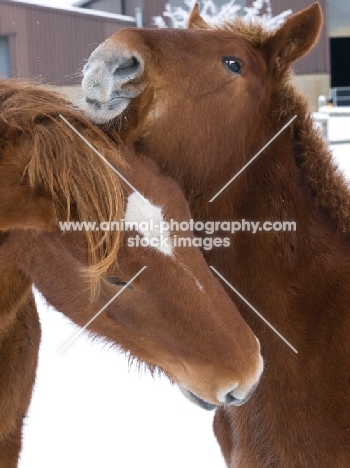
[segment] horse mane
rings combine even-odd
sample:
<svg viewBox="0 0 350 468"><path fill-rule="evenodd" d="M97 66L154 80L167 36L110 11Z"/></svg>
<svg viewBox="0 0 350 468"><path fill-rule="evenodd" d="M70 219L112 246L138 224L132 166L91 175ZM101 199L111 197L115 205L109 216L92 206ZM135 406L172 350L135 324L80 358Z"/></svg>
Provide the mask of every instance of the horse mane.
<svg viewBox="0 0 350 468"><path fill-rule="evenodd" d="M275 92L273 99L271 118L285 124L294 114L297 118L290 127L295 147L295 155L297 164L301 168L305 183L309 188L314 198L316 205L330 217L337 227L337 231L350 235L350 186L343 173L336 164L326 141L321 131L316 128L309 109L308 101L296 88L291 81L293 74L291 69L275 87ZM274 31L266 30L261 23L253 21L245 21L240 18L236 18L232 21L223 23L219 26L213 26L218 30L228 30L257 49L263 48L266 41L273 35Z"/></svg>
<svg viewBox="0 0 350 468"><path fill-rule="evenodd" d="M298 92L292 83L288 82L283 82L281 87L275 95L274 113L282 123L293 115L297 115L292 128L296 163L301 169L304 180L314 198L316 204L335 224L338 231L348 236L350 235L350 187L349 183L335 161L321 130L317 129L310 113L307 99Z"/></svg>
<svg viewBox="0 0 350 468"><path fill-rule="evenodd" d="M252 45L255 48L259 48L263 46L267 40L273 35L274 31L269 30L264 27L262 23L258 20L245 20L240 17L236 17L232 20L226 21L222 21L218 24L212 25L211 28L215 30L221 30L228 31L232 33L236 36Z"/></svg>
<svg viewBox="0 0 350 468"><path fill-rule="evenodd" d="M120 167L126 166L115 146L104 133L85 118L82 113L60 94L38 85L17 80L0 80L0 133L9 135L14 146L20 148L25 143L27 150L27 164L24 168L23 178L27 181L33 192L47 195L52 199L57 217L57 222L70 220L103 222L120 220L124 212L123 190L119 179L114 173L59 116L61 114L107 159ZM116 260L120 245L120 231L85 230L89 265L84 271L92 282L92 291L96 293L100 278Z"/></svg>

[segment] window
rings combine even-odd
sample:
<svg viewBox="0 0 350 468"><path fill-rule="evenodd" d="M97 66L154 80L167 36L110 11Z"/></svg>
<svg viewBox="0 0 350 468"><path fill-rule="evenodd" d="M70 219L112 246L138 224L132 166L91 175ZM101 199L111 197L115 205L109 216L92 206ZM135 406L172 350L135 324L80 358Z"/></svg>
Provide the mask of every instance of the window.
<svg viewBox="0 0 350 468"><path fill-rule="evenodd" d="M10 75L10 64L9 45L9 41L8 37L6 37L0 36L0 77L9 77Z"/></svg>
<svg viewBox="0 0 350 468"><path fill-rule="evenodd" d="M330 39L331 51L331 87L350 87L350 57L349 53L350 47L350 37L336 37Z"/></svg>

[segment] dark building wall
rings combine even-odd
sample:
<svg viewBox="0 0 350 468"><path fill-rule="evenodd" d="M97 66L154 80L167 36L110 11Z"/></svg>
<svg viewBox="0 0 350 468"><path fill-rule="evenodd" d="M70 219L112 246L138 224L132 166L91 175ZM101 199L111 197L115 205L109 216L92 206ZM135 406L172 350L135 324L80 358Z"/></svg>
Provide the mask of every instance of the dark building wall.
<svg viewBox="0 0 350 468"><path fill-rule="evenodd" d="M16 76L25 77L29 77L29 66L28 47L27 40L31 38L27 32L26 16L23 8L19 5L6 2L0 1L0 35L8 37L9 45L10 72Z"/></svg>
<svg viewBox="0 0 350 468"><path fill-rule="evenodd" d="M143 10L144 8L144 1L142 0L124 0L125 2L125 14L129 16L134 16L135 14L135 8L139 8L140 6ZM147 25L145 24L144 24L145 26Z"/></svg>
<svg viewBox="0 0 350 468"><path fill-rule="evenodd" d="M154 27L153 17L156 16L162 15L165 9L165 5L169 0L124 0L125 8L125 14L129 16L135 16L135 8L141 8L143 15L143 26L147 28ZM99 4L98 0L96 6Z"/></svg>
<svg viewBox="0 0 350 468"><path fill-rule="evenodd" d="M143 0L144 27L154 27L153 21L153 17L162 15L165 9L165 5L167 2L167 0Z"/></svg>
<svg viewBox="0 0 350 468"><path fill-rule="evenodd" d="M9 37L9 51L12 76L27 78L40 78L43 82L61 85L67 85L78 84L82 78L79 73L85 61L98 44L115 32L125 27L134 26L134 22L66 10L48 8L36 5L0 0L0 36Z"/></svg>
<svg viewBox="0 0 350 468"><path fill-rule="evenodd" d="M91 9L96 9L96 10L108 12L118 14L123 14L122 7L122 0L91 0L93 1L89 1L84 4L84 8Z"/></svg>
<svg viewBox="0 0 350 468"><path fill-rule="evenodd" d="M166 0L93 0L85 3L83 6L88 9L94 9L114 13L121 13L125 10L125 15L133 17L135 16L135 8L142 8L143 16L143 26L148 28L153 26L153 17L161 15L165 9Z"/></svg>
<svg viewBox="0 0 350 468"><path fill-rule="evenodd" d="M186 11L189 8L185 5L184 0L168 0L167 3L169 3L173 8L176 7L181 7L185 9ZM214 0L214 4L219 8L223 5L228 3L229 0ZM246 0L235 0L235 5L243 7L247 4ZM203 5L203 2L200 3Z"/></svg>
<svg viewBox="0 0 350 468"><path fill-rule="evenodd" d="M167 3L168 3L173 7L181 7L185 9L186 10L189 8L185 5L184 0L168 0ZM227 4L229 0L214 0L215 5L220 8L222 5ZM246 6L247 1L245 0L236 0L235 3L235 5L243 7ZM200 3L203 5L203 2Z"/></svg>

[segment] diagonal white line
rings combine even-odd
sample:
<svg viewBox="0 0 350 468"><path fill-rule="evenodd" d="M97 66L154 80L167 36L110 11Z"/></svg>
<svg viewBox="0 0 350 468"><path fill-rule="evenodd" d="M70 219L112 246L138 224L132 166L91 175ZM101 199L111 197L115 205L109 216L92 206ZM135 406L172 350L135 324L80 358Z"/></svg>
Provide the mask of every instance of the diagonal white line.
<svg viewBox="0 0 350 468"><path fill-rule="evenodd" d="M116 299L135 279L138 276L147 268L147 266L143 266L138 272L124 287L104 305L86 324L86 325L79 330L68 343L61 348L58 354L60 354L79 336L97 317Z"/></svg>
<svg viewBox="0 0 350 468"><path fill-rule="evenodd" d="M236 173L209 201L210 202L214 201L238 176L260 155L284 130L296 119L297 115L295 115L274 137L254 156L245 164L245 166Z"/></svg>
<svg viewBox="0 0 350 468"><path fill-rule="evenodd" d="M296 353L298 353L298 351L280 334L263 316L245 299L228 281L212 266L209 267L229 286L246 304L264 321L281 339Z"/></svg>
<svg viewBox="0 0 350 468"><path fill-rule="evenodd" d="M77 135L96 153L114 172L131 188L142 198L142 200L146 201L146 200L142 195L124 176L111 164L109 162L84 136L73 126L70 123L67 119L60 114L59 115L59 116Z"/></svg>

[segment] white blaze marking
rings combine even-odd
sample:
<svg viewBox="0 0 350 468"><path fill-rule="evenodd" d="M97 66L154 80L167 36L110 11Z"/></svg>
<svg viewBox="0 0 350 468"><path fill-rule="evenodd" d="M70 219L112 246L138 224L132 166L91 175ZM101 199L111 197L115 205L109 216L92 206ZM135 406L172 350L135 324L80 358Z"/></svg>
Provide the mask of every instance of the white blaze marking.
<svg viewBox="0 0 350 468"><path fill-rule="evenodd" d="M163 228L161 233L160 226L164 226L165 221L161 207L154 205L147 199L141 199L137 193L133 192L128 198L124 219L124 223L135 223L136 230L145 238L149 240L149 246L161 252L166 255L172 256L173 247L171 243L170 231Z"/></svg>

